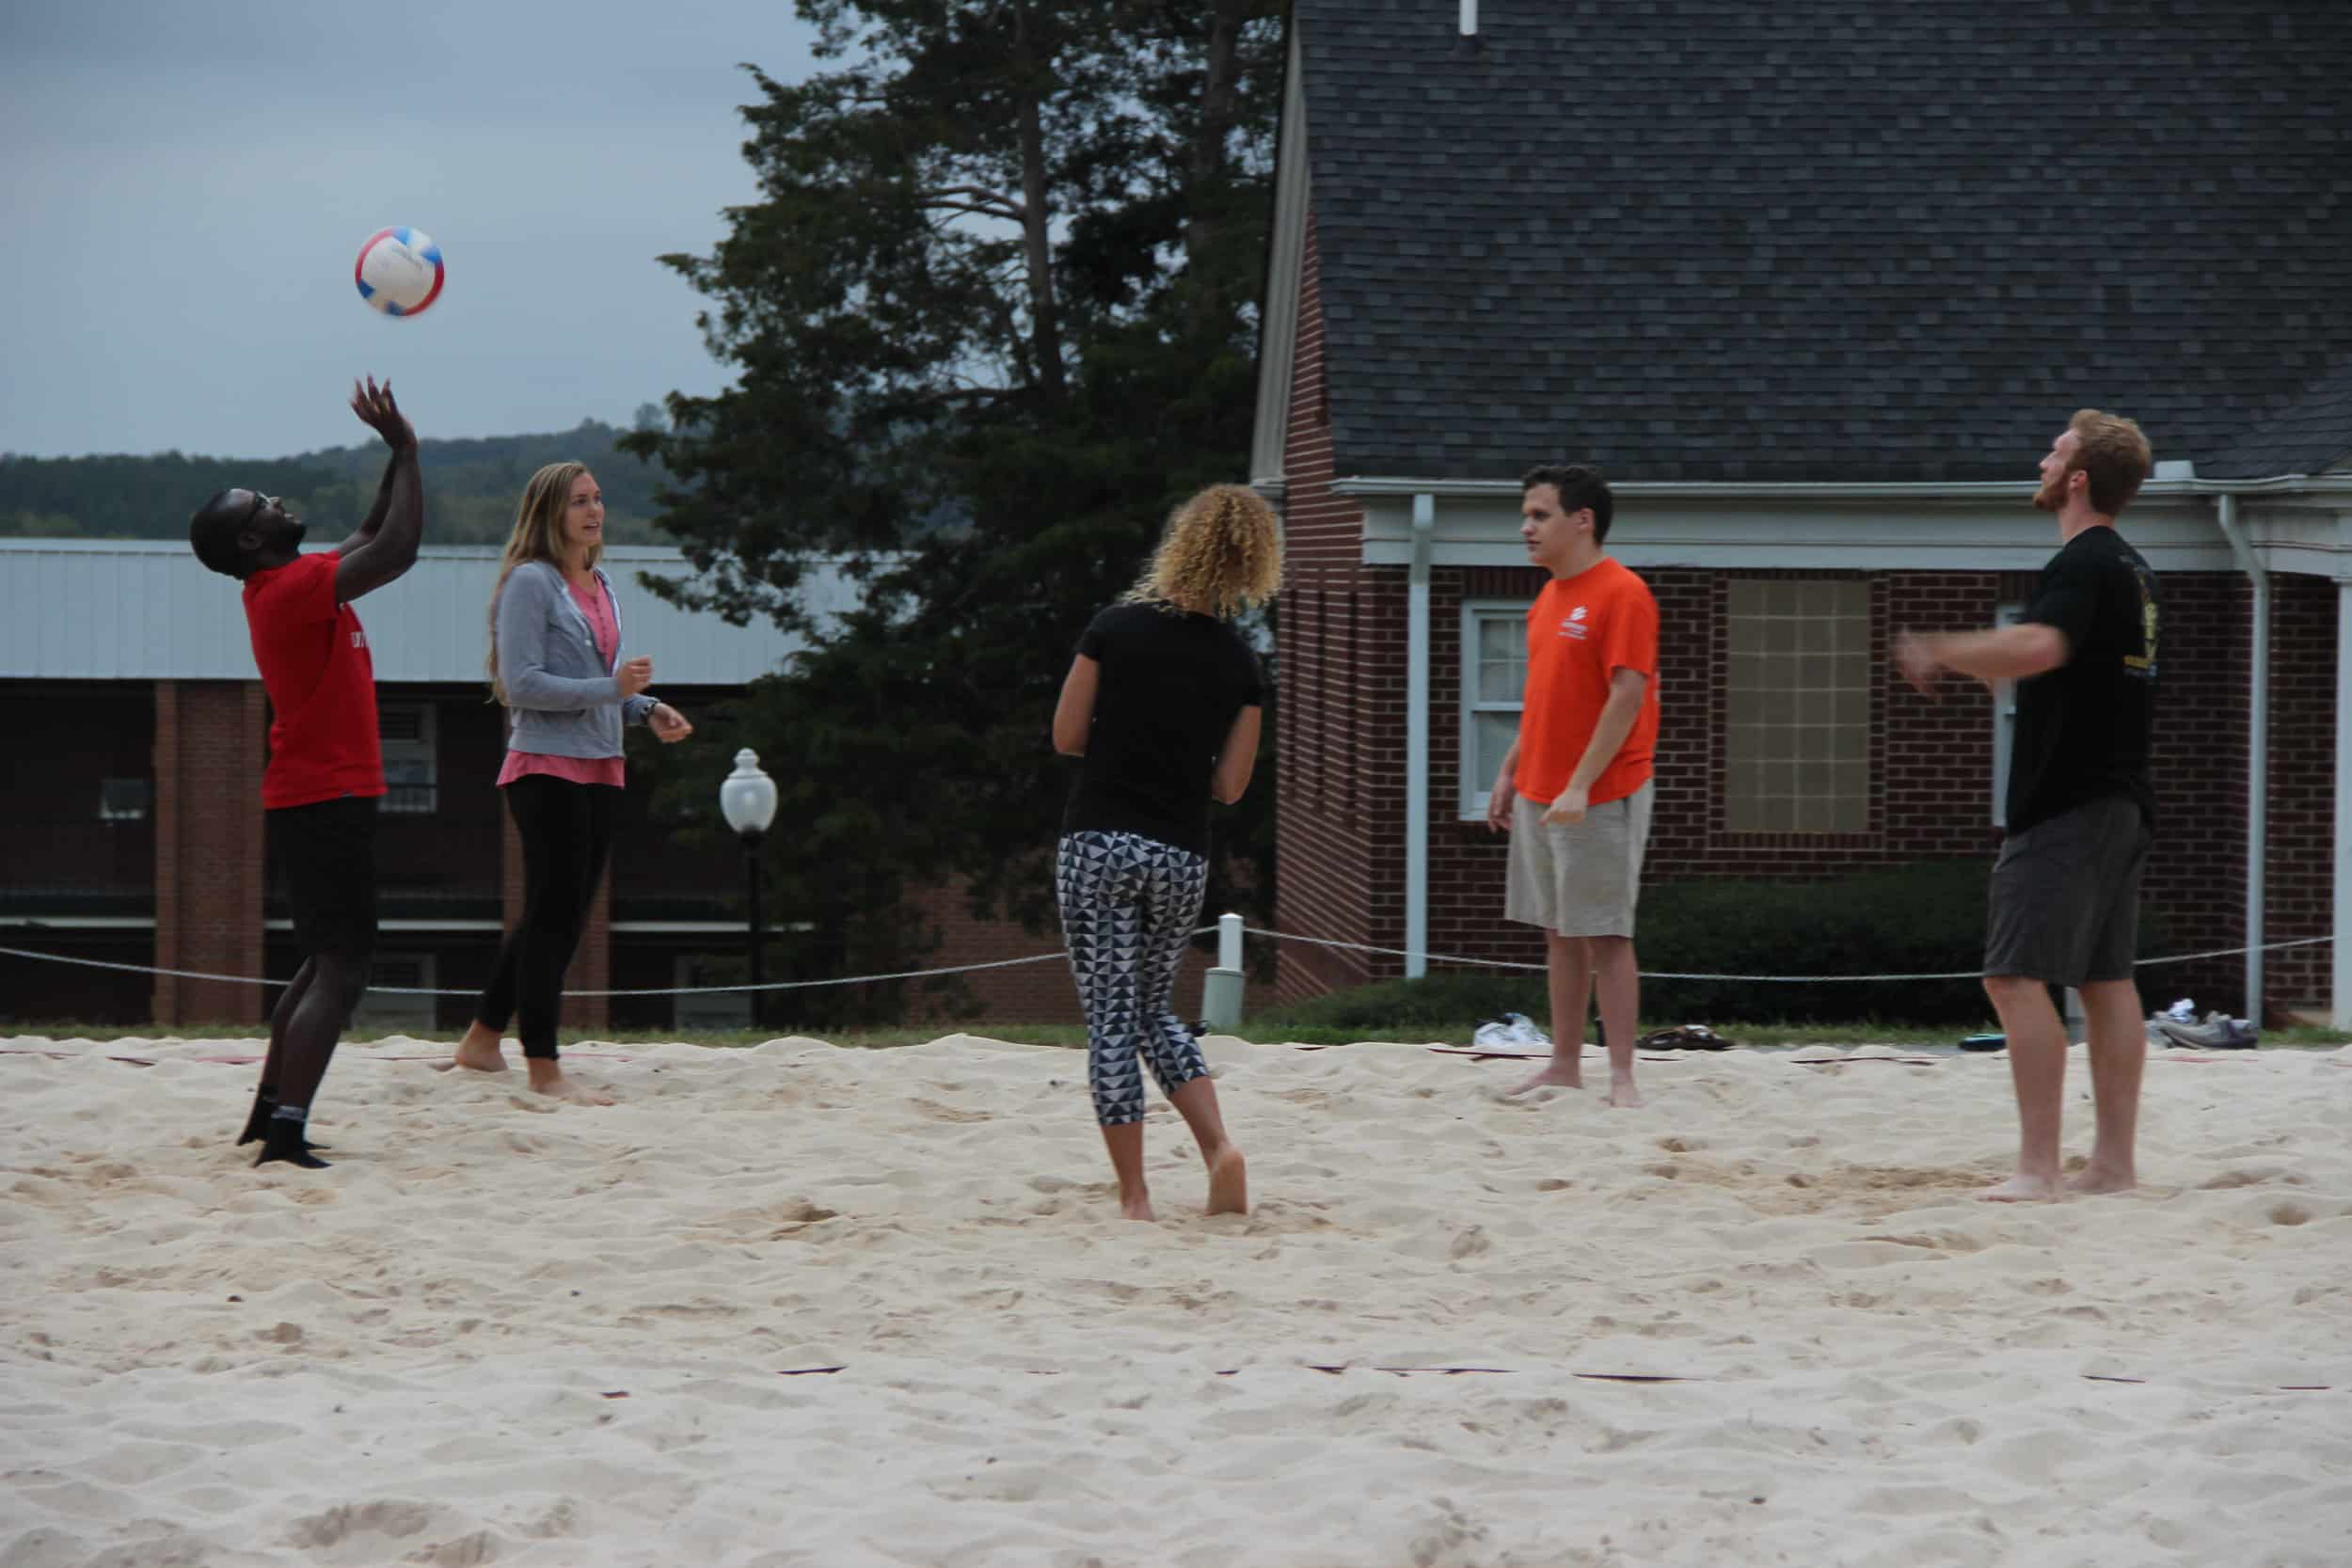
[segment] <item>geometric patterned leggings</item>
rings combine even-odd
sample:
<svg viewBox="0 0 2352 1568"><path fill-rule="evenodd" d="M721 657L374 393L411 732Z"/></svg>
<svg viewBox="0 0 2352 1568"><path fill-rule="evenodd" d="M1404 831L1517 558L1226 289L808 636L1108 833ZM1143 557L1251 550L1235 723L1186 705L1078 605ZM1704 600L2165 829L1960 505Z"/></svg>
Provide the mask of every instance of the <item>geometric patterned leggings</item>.
<svg viewBox="0 0 2352 1568"><path fill-rule="evenodd" d="M1088 831L1065 835L1059 840L1056 877L1057 902L1071 962L1089 1026L1089 1083L1098 1119L1105 1127L1142 1121L1146 1105L1138 1056L1168 1094L1208 1072L1192 1033L1168 1010L1178 969L1205 896L1208 863L1201 857L1129 832Z"/></svg>

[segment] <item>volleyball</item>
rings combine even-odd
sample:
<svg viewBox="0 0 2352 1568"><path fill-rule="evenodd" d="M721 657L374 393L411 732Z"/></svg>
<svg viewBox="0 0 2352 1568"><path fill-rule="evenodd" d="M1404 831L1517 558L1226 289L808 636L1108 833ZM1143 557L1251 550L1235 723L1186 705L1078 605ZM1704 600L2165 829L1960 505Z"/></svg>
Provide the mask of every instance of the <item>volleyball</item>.
<svg viewBox="0 0 2352 1568"><path fill-rule="evenodd" d="M446 274L440 250L436 241L420 230L401 227L380 230L361 245L354 270L358 294L373 309L393 318L417 315L429 308L440 294Z"/></svg>

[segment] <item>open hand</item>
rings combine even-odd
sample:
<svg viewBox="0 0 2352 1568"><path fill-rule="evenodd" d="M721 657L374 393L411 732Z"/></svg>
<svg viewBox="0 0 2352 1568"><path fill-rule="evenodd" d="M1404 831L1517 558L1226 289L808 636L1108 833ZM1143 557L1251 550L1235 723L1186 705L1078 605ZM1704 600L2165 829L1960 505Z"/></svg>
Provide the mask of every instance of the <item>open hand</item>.
<svg viewBox="0 0 2352 1568"><path fill-rule="evenodd" d="M359 419L373 428L396 451L415 445L416 437L412 428L396 405L389 380L379 388L371 376L356 383L351 399L351 406Z"/></svg>
<svg viewBox="0 0 2352 1568"><path fill-rule="evenodd" d="M658 739L666 744L681 741L692 734L693 726L679 711L666 704L658 704L648 715L647 723Z"/></svg>
<svg viewBox="0 0 2352 1568"><path fill-rule="evenodd" d="M1892 652L1899 673L1915 689L1925 695L1931 695L1944 668L1933 651L1932 642L1905 629L1898 632Z"/></svg>

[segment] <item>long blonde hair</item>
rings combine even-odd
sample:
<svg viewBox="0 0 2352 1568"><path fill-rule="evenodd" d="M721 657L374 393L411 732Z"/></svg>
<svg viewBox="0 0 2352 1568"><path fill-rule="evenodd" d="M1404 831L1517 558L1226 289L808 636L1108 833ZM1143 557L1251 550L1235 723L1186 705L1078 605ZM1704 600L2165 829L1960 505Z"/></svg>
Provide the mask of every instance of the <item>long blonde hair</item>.
<svg viewBox="0 0 2352 1568"><path fill-rule="evenodd" d="M1168 601L1185 609L1228 618L1272 598L1281 584L1281 536L1279 520L1269 504L1247 485L1216 484L1200 491L1176 508L1151 562L1126 597L1130 602Z"/></svg>
<svg viewBox="0 0 2352 1568"><path fill-rule="evenodd" d="M490 599L488 613L489 636L485 667L493 700L504 705L507 694L498 672L496 626L498 603L507 580L516 566L535 560L562 567L564 558L562 526L574 483L589 470L583 463L569 461L549 464L538 470L526 484L510 536L504 547L497 585ZM585 563L592 568L601 560L601 542L589 546Z"/></svg>

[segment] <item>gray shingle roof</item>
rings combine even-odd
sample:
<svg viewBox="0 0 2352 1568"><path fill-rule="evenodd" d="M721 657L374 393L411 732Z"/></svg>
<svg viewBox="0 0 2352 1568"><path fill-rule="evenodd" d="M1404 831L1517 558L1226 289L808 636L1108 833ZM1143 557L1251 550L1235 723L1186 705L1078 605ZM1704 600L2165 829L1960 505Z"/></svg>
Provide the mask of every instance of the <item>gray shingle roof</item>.
<svg viewBox="0 0 2352 1568"><path fill-rule="evenodd" d="M1542 456L1596 458L1623 479L2022 480L2075 406L2104 405L2140 419L2162 458L2196 458L2201 473L2312 471L2352 447L2352 2L2296 0L1485 0L1476 48L1458 39L1453 0L1297 0L1337 472L1504 478Z"/></svg>

